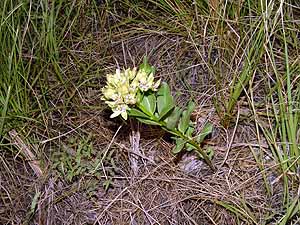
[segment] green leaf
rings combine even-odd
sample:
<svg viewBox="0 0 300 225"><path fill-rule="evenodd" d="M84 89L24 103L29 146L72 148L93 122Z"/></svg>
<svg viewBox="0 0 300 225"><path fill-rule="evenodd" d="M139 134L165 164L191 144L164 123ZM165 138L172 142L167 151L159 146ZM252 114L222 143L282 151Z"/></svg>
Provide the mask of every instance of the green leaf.
<svg viewBox="0 0 300 225"><path fill-rule="evenodd" d="M155 72L155 68L148 63L148 60L146 56L145 55L143 62L139 67L139 70L143 70L148 74L153 73Z"/></svg>
<svg viewBox="0 0 300 225"><path fill-rule="evenodd" d="M147 114L153 116L154 113L156 108L156 98L154 93L150 93L152 94L144 95L144 96L140 104L142 110Z"/></svg>
<svg viewBox="0 0 300 225"><path fill-rule="evenodd" d="M128 110L128 115L130 116L144 118L148 118L148 116L146 114L139 110L134 108L130 108L132 109Z"/></svg>
<svg viewBox="0 0 300 225"><path fill-rule="evenodd" d="M183 138L175 138L176 142L176 144L173 149L172 152L175 154L179 153L184 147L187 141L182 139Z"/></svg>
<svg viewBox="0 0 300 225"><path fill-rule="evenodd" d="M210 146L208 146L206 150L206 153L209 159L212 160L212 159L214 155L214 151L212 147Z"/></svg>
<svg viewBox="0 0 300 225"><path fill-rule="evenodd" d="M214 151L212 147L210 146L208 146L203 149L204 152L207 156L209 160L213 160L212 159L214 155ZM195 151L201 159L204 159L203 155L201 154L197 151ZM187 151L189 151L196 149L195 147L194 149L190 149L190 150L187 149Z"/></svg>
<svg viewBox="0 0 300 225"><path fill-rule="evenodd" d="M205 137L211 133L213 129L213 125L212 124L208 122L209 123L206 123L201 132L196 138L196 139L198 143L202 143L205 138Z"/></svg>
<svg viewBox="0 0 300 225"><path fill-rule="evenodd" d="M173 130L163 126L161 128L167 132L174 135L174 136L178 136L178 132L177 134L176 131ZM170 137L173 139L175 138Z"/></svg>
<svg viewBox="0 0 300 225"><path fill-rule="evenodd" d="M143 95L142 94L139 90L136 95L137 104L139 104L142 100Z"/></svg>
<svg viewBox="0 0 300 225"><path fill-rule="evenodd" d="M161 96L170 95L170 90L169 86L166 82L162 82L159 89L158 88L157 95Z"/></svg>
<svg viewBox="0 0 300 225"><path fill-rule="evenodd" d="M159 120L160 120L174 108L174 103L173 98L171 94L169 86L167 83L163 82L161 85L161 86L157 93L158 97L157 98L157 109L159 116Z"/></svg>
<svg viewBox="0 0 300 225"><path fill-rule="evenodd" d="M185 135L190 138L192 138L192 135L195 128L190 124L186 131Z"/></svg>
<svg viewBox="0 0 300 225"><path fill-rule="evenodd" d="M191 151L196 149L198 149L189 143L186 143L186 149L187 151Z"/></svg>
<svg viewBox="0 0 300 225"><path fill-rule="evenodd" d="M30 209L30 214L33 214L35 210L38 203L38 199L39 199L41 193L39 191L37 192L36 192L33 198Z"/></svg>
<svg viewBox="0 0 300 225"><path fill-rule="evenodd" d="M166 124L167 122L166 127L169 129L173 129L175 128L177 124L179 119L182 112L182 108L181 110L180 108L176 106L170 115L170 116L165 119Z"/></svg>
<svg viewBox="0 0 300 225"><path fill-rule="evenodd" d="M0 136L2 135L5 122L6 115L8 110L9 101L11 90L11 86L9 86L7 91L7 95L6 98L4 102L2 100L3 105L2 109L0 108L1 115L0 120Z"/></svg>
<svg viewBox="0 0 300 225"><path fill-rule="evenodd" d="M195 103L193 101L189 101L187 108L188 112L190 112L190 115L192 113L195 108Z"/></svg>
<svg viewBox="0 0 300 225"><path fill-rule="evenodd" d="M192 101L190 101L188 105L186 110L184 110L180 119L178 126L178 130L182 133L184 134L187 129L189 126L190 122L190 118L191 114L193 111L195 107L195 103Z"/></svg>
<svg viewBox="0 0 300 225"><path fill-rule="evenodd" d="M210 146L209 146L204 149L207 156L208 156L209 160L213 160L212 159L214 155L214 151L212 147ZM199 156L199 157L203 159L203 157L200 153Z"/></svg>
<svg viewBox="0 0 300 225"><path fill-rule="evenodd" d="M113 183L111 177L110 179L106 179L103 183L104 190L106 191L111 187Z"/></svg>
<svg viewBox="0 0 300 225"><path fill-rule="evenodd" d="M164 108L162 112L161 111L161 115L160 113L158 119L161 120L162 120L169 115L170 115L170 114L172 110L173 108L174 110L174 105L168 105L168 107Z"/></svg>
<svg viewBox="0 0 300 225"><path fill-rule="evenodd" d="M157 122L147 119L145 119L137 117L136 119L145 124L152 125L162 126L161 125L161 124Z"/></svg>

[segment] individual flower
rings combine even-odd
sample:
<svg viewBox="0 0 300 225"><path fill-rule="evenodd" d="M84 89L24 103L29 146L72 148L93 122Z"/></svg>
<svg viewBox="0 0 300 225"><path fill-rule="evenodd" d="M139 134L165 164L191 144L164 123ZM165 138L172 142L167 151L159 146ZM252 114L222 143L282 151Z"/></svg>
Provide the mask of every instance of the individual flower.
<svg viewBox="0 0 300 225"><path fill-rule="evenodd" d="M133 80L135 77L137 72L137 68L135 67L131 70L130 68L126 69L124 73L125 73L125 75L129 80Z"/></svg>
<svg viewBox="0 0 300 225"><path fill-rule="evenodd" d="M127 94L124 98L124 102L127 104L133 105L136 104L137 100L136 99L136 94L134 93L131 93Z"/></svg>
<svg viewBox="0 0 300 225"><path fill-rule="evenodd" d="M104 100L107 99L117 100L118 96L118 94L115 89L114 89L110 87L105 87L107 88L102 88L102 92L104 96Z"/></svg>
<svg viewBox="0 0 300 225"><path fill-rule="evenodd" d="M159 80L154 83L152 87L153 92L154 91L157 91L159 86L160 86L161 80L160 78Z"/></svg>
<svg viewBox="0 0 300 225"><path fill-rule="evenodd" d="M136 77L133 82L133 85L138 87L140 90L145 92L151 89L151 90L156 91L158 87L160 84L160 80L155 83L154 82L154 73L152 72L148 73L147 74L145 70L142 70L137 73Z"/></svg>
<svg viewBox="0 0 300 225"><path fill-rule="evenodd" d="M113 113L110 117L110 118L114 118L120 115L121 115L126 121L128 117L127 112L128 108L129 109L128 105L124 104L119 104L121 105L117 105L116 108L112 108Z"/></svg>

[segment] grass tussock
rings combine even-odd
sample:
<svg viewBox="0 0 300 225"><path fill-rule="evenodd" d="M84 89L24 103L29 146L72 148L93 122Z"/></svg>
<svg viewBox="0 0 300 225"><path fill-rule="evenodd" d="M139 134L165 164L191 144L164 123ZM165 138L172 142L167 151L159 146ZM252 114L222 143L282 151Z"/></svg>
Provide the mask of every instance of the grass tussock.
<svg viewBox="0 0 300 225"><path fill-rule="evenodd" d="M299 187L300 149L299 104L300 100L299 63L300 29L299 25L300 7L298 1L191 1L163 0L159 1L43 0L32 1L4 0L0 7L0 191L0 224L229 224L299 224L300 218ZM217 168L214 172L201 160L191 153L185 153L175 157L171 152L174 144L168 135L155 127L142 125L132 121L125 123L119 119L109 119L110 113L101 100L101 89L105 84L105 75L117 69L138 66L146 55L157 70L157 76L169 83L178 104L183 105L192 98L198 107L192 115L199 131L207 121L215 125L212 135L204 141L204 146L214 151L213 165Z"/></svg>

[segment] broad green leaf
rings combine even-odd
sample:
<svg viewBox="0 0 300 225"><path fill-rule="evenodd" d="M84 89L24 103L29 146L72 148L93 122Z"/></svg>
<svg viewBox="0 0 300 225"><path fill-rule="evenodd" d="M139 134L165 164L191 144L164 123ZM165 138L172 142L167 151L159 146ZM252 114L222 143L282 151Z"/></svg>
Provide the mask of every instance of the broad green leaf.
<svg viewBox="0 0 300 225"><path fill-rule="evenodd" d="M161 124L157 122L147 119L145 119L137 117L136 119L145 124L152 125L162 126L161 125Z"/></svg>
<svg viewBox="0 0 300 225"><path fill-rule="evenodd" d="M186 143L186 149L187 151L191 151L196 149L196 147L195 147L189 143Z"/></svg>
<svg viewBox="0 0 300 225"><path fill-rule="evenodd" d="M170 89L167 83L163 82L161 85L161 86L157 93L158 97L157 98L157 110L159 115L159 119L161 119L174 108L174 103L173 98L171 94Z"/></svg>
<svg viewBox="0 0 300 225"><path fill-rule="evenodd" d="M130 108L132 109L128 110L128 115L130 116L144 118L148 118L148 116L146 114L139 110L134 108Z"/></svg>
<svg viewBox="0 0 300 225"><path fill-rule="evenodd" d="M175 107L171 114L170 115L170 116L165 119L166 124L167 123L166 127L169 129L173 129L175 128L177 124L179 119L182 112L182 109L178 108L180 107Z"/></svg>
<svg viewBox="0 0 300 225"><path fill-rule="evenodd" d="M158 88L157 95L161 96L165 96L166 94L170 95L170 90L169 86L166 82L162 82L159 89Z"/></svg>
<svg viewBox="0 0 300 225"><path fill-rule="evenodd" d="M190 124L186 131L185 135L190 138L192 138L193 130L194 132L194 126L193 128L192 124Z"/></svg>
<svg viewBox="0 0 300 225"><path fill-rule="evenodd" d="M196 138L196 140L198 143L202 143L206 136L210 134L211 133L213 129L213 125L212 124L208 122L209 123L206 123L201 132Z"/></svg>
<svg viewBox="0 0 300 225"><path fill-rule="evenodd" d="M180 138L176 138L175 141L176 139L176 144L173 149L172 152L175 154L179 153L184 147L186 143L186 141Z"/></svg>
<svg viewBox="0 0 300 225"><path fill-rule="evenodd" d="M156 98L154 93L150 93L152 94L144 95L144 96L140 104L142 106L141 108L142 110L146 110L145 114L153 115L155 111L156 107Z"/></svg>
<svg viewBox="0 0 300 225"><path fill-rule="evenodd" d="M193 101L189 101L187 108L188 112L190 112L190 115L192 113L195 108L195 103Z"/></svg>
<svg viewBox="0 0 300 225"><path fill-rule="evenodd" d="M179 131L184 134L187 129L189 126L190 122L190 118L191 114L193 111L195 107L195 103L192 101L190 101L188 105L186 110L184 110L181 117L179 121L178 128Z"/></svg>
<svg viewBox="0 0 300 225"><path fill-rule="evenodd" d="M161 120L162 120L168 116L172 111L174 109L174 105L167 105L167 107L165 107L161 113L161 115L160 113L158 119Z"/></svg>

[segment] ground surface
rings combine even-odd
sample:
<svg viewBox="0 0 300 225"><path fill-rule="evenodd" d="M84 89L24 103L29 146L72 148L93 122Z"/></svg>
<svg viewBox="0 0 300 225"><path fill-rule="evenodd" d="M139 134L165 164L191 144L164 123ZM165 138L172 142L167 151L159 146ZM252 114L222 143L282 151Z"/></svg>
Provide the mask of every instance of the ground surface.
<svg viewBox="0 0 300 225"><path fill-rule="evenodd" d="M267 50L253 57L260 59L255 63L255 68L248 71L251 75L231 112L232 116L228 124L224 123L225 107L231 97L231 88L244 72L247 62L247 48L253 49L251 41L262 17L258 8L243 11L243 1L228 4L235 8L222 11L225 6L221 2L218 15L216 5L218 1L211 1L211 5L206 5L205 1L194 3L187 1L160 1L85 1L42 1L38 4L30 3L32 14L25 13L31 22L20 25L25 38L22 55L22 61L31 73L28 77L28 111L24 114L15 114L12 107L5 128L6 133L1 145L0 187L1 191L0 208L0 224L181 224L278 224L286 214L284 176L274 152L275 144L268 139L265 130L272 132L276 124L275 116L279 98L270 86L276 77L271 68ZM133 121L125 122L118 118L109 119L110 111L101 99L101 89L105 84L105 75L114 71L117 67L124 68L138 66L146 55L151 64L157 68L156 77L169 83L178 104L182 106L192 98L198 105L192 117L199 131L207 121L214 125L213 133L202 143L204 148L210 148L214 151L213 164L218 168L214 171L192 153L186 153L176 156L171 153L174 143L168 134L156 127L147 126ZM292 7L287 2L283 5L292 16L287 24L293 24L296 38L289 41L291 67L298 64L299 25L295 22L300 14L298 3L291 3ZM38 36L37 43L46 49L34 49L36 39L28 34L36 35L35 25L42 27L46 22L38 16L54 10L56 26L45 27L47 35L52 32L56 33L54 41L50 38L40 43L43 35ZM275 37L272 47L281 73L285 67L282 62L284 55L280 37ZM288 173L288 191L291 200L296 196L300 180L296 172ZM299 224L299 212L293 211L293 217L281 224ZM295 84L299 76L299 66L295 66ZM277 138L277 132L274 137L279 146L282 141ZM274 97L276 108L272 103L270 96ZM274 4L274 15L279 5Z"/></svg>

